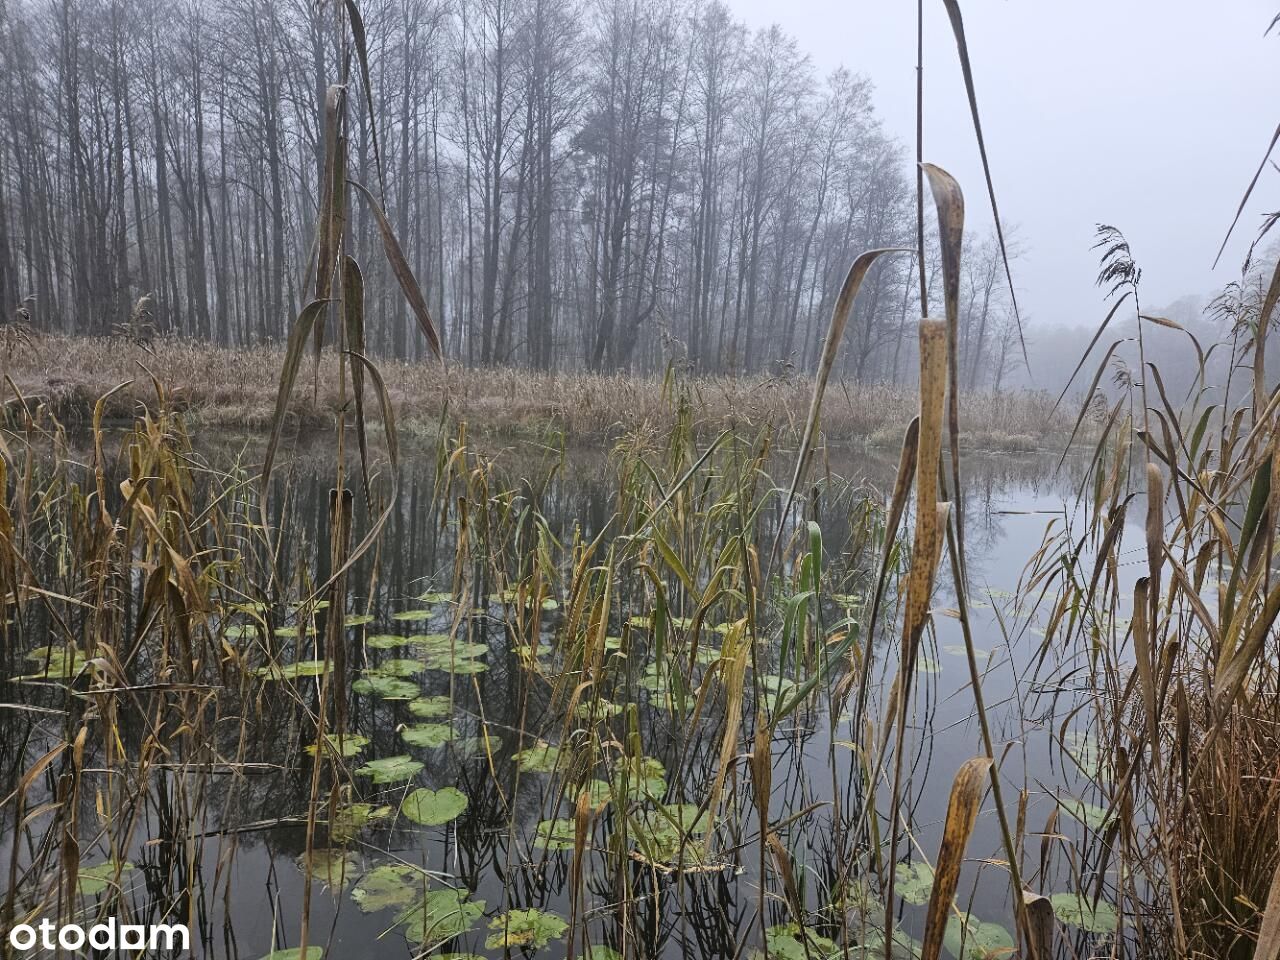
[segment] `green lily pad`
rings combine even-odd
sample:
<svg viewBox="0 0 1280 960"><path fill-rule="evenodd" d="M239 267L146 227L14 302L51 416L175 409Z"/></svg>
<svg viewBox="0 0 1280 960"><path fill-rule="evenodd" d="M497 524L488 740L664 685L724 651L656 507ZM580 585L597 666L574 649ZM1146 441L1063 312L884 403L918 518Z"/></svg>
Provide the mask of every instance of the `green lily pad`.
<svg viewBox="0 0 1280 960"><path fill-rule="evenodd" d="M418 598L421 602L431 604L449 603L453 601L453 596L451 592L438 591L422 593Z"/></svg>
<svg viewBox="0 0 1280 960"><path fill-rule="evenodd" d="M89 662L78 648L67 646L43 646L30 650L25 659L35 662L39 668L36 672L15 678L15 680L42 679L60 679L67 680L77 676Z"/></svg>
<svg viewBox="0 0 1280 960"><path fill-rule="evenodd" d="M469 900L466 891L447 888L428 892L419 902L402 913L396 922L403 925L406 938L423 945L437 945L464 934L469 931L483 914L486 904L483 900Z"/></svg>
<svg viewBox="0 0 1280 960"><path fill-rule="evenodd" d="M134 869L134 865L127 861L120 863L113 861L106 861L94 866L80 868L77 873L77 881L79 893L83 896L95 896L105 891L114 884L118 872L123 882L123 876Z"/></svg>
<svg viewBox="0 0 1280 960"><path fill-rule="evenodd" d="M359 868L359 861L354 853L338 848L313 850L310 865L310 872L313 878L332 888L340 888L355 878ZM298 867L305 871L308 865L304 854L297 858Z"/></svg>
<svg viewBox="0 0 1280 960"><path fill-rule="evenodd" d="M360 614L356 615L349 615L345 617L344 624L347 627L352 627L364 625L372 622L376 618L371 614Z"/></svg>
<svg viewBox="0 0 1280 960"><path fill-rule="evenodd" d="M395 649L407 644L407 638L394 634L378 634L366 637L365 642L366 646L372 649Z"/></svg>
<svg viewBox="0 0 1280 960"><path fill-rule="evenodd" d="M916 668L918 672L933 674L940 674L942 671L942 667L939 661L933 658L926 656L918 656L917 661Z"/></svg>
<svg viewBox="0 0 1280 960"><path fill-rule="evenodd" d="M370 776L374 784L384 784L404 782L413 778L423 769L424 765L405 754L371 761L354 771L357 775Z"/></svg>
<svg viewBox="0 0 1280 960"><path fill-rule="evenodd" d="M572 850L575 845L576 825L574 820L565 818L540 821L537 825L535 833L535 846L542 848L550 852L560 852Z"/></svg>
<svg viewBox="0 0 1280 960"><path fill-rule="evenodd" d="M392 808L388 806L377 806L367 803L352 803L338 808L329 827L330 837L342 842L353 837L360 829L373 820L384 819L392 815Z"/></svg>
<svg viewBox="0 0 1280 960"><path fill-rule="evenodd" d="M427 875L415 866L407 864L383 864L366 873L354 887L351 896L362 913L372 913L387 909L403 909L425 894L427 883Z"/></svg>
<svg viewBox="0 0 1280 960"><path fill-rule="evenodd" d="M409 711L416 717L425 719L445 717L449 716L452 711L453 704L447 695L419 697L410 702L408 706Z"/></svg>
<svg viewBox="0 0 1280 960"><path fill-rule="evenodd" d="M307 660L277 666L270 664L257 669L254 674L269 680L289 680L316 677L323 673L326 663L322 660Z"/></svg>
<svg viewBox="0 0 1280 960"><path fill-rule="evenodd" d="M1013 939L1009 931L997 923L983 921L970 914L966 914L962 925L961 919L952 914L945 929L943 943L950 955L958 960L1008 960L1016 951Z"/></svg>
<svg viewBox="0 0 1280 960"><path fill-rule="evenodd" d="M411 677L425 672L427 666L425 662L418 660L403 658L394 658L379 663L377 669L381 674L403 678Z"/></svg>
<svg viewBox="0 0 1280 960"><path fill-rule="evenodd" d="M557 766L561 750L558 746L539 741L536 745L520 752L515 755L515 759L521 771L528 773L554 773Z"/></svg>
<svg viewBox="0 0 1280 960"><path fill-rule="evenodd" d="M546 946L551 940L562 938L568 927L567 922L558 915L535 909L510 910L507 914L494 917L489 924L490 929L497 931L486 939L485 944L488 949L519 947L539 949Z"/></svg>
<svg viewBox="0 0 1280 960"><path fill-rule="evenodd" d="M323 960L323 948L319 946L308 946L304 954L300 948L291 948L271 951L259 960Z"/></svg>
<svg viewBox="0 0 1280 960"><path fill-rule="evenodd" d="M1092 830L1099 831L1107 825L1107 811L1103 808L1074 797L1062 797L1057 800L1059 806L1077 820Z"/></svg>
<svg viewBox="0 0 1280 960"><path fill-rule="evenodd" d="M408 819L421 825L432 826L442 825L456 819L466 809L468 802L467 796L455 787L446 787L436 791L422 788L412 791L402 803L401 810Z"/></svg>
<svg viewBox="0 0 1280 960"><path fill-rule="evenodd" d="M436 612L429 609L415 609L402 611L392 614L391 619L398 621L414 622L415 621L424 621L430 619Z"/></svg>
<svg viewBox="0 0 1280 960"><path fill-rule="evenodd" d="M367 737L355 734L344 734L341 739L335 734L326 734L325 739L334 752L339 752L342 757L348 758L356 756L370 741ZM317 744L312 743L305 748L308 753L315 756Z"/></svg>
<svg viewBox="0 0 1280 960"><path fill-rule="evenodd" d="M401 738L409 745L422 748L435 748L443 745L454 738L455 732L450 724L426 723L407 728L401 730Z"/></svg>
<svg viewBox="0 0 1280 960"><path fill-rule="evenodd" d="M421 691L418 684L396 677L384 675L373 671L365 671L362 677L352 683L352 692L362 695L375 695L385 700L409 700L415 698Z"/></svg>
<svg viewBox="0 0 1280 960"><path fill-rule="evenodd" d="M1075 893L1064 893L1052 894L1049 898L1056 917L1064 923L1081 928L1092 933L1113 933L1118 927L1118 915L1114 906L1101 900L1094 904L1091 898Z"/></svg>
<svg viewBox="0 0 1280 960"><path fill-rule="evenodd" d="M916 905L923 905L928 902L934 881L934 870L926 863L918 861L908 864L900 863L895 866L895 887L899 895L905 902Z"/></svg>
<svg viewBox="0 0 1280 960"><path fill-rule="evenodd" d="M834 942L807 928L802 929L798 924L790 923L768 928L765 933L768 955L783 960L822 960L839 955ZM758 949L749 954L753 958L763 958L764 954Z"/></svg>

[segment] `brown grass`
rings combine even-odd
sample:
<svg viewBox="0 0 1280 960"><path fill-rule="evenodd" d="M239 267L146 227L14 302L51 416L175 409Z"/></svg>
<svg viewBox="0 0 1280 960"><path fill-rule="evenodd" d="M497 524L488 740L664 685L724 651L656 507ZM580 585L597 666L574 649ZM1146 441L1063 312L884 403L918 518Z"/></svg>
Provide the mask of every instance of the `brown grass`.
<svg viewBox="0 0 1280 960"><path fill-rule="evenodd" d="M109 419L131 419L154 395L149 373L168 386L192 423L204 426L268 430L284 351L278 346L231 349L193 341L163 339L147 347L119 338L44 337L15 349L6 359L6 372L25 397L45 403L65 423L88 422L97 399L125 381L134 381L111 396L104 411ZM379 361L402 431L412 436L434 434L442 415L485 433L565 437L571 441L612 439L632 430L664 432L674 427L678 409L662 379L625 374L551 373L501 367L470 369L457 365ZM777 378L716 376L684 378L680 385L692 406L693 418L701 432L774 423L785 440L799 439L813 384L808 377ZM1032 450L1044 445L1060 445L1071 423L1052 413L1052 398L1036 392L967 395L961 427L968 446L996 450ZM822 410L822 429L828 443L863 442L897 446L902 424L914 417L919 401L915 385L866 384L832 380ZM317 396L311 359L305 360L290 409L303 428L331 426L339 401L332 353L322 359ZM14 402L6 385L4 401Z"/></svg>

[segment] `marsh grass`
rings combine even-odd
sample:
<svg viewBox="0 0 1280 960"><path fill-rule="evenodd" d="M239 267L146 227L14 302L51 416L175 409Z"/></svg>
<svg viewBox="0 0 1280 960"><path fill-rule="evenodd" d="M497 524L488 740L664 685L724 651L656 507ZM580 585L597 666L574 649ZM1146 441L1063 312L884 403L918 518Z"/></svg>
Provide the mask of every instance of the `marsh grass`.
<svg viewBox="0 0 1280 960"><path fill-rule="evenodd" d="M170 387L173 402L193 425L264 431L272 425L283 350L279 347L228 349L204 343L160 338L145 346L118 338L69 338L44 336L32 340L16 352L6 371L23 395L45 404L67 425L86 425L98 398L127 382L105 402L107 419L129 422L152 396L148 370ZM615 440L639 430L661 435L673 428L678 413L664 398L664 378L622 374L550 373L501 367L475 368L382 360L378 363L405 439L438 437L442 420L454 426L463 422L476 435L564 438L569 444ZM684 375L693 425L703 437L734 427L750 431L771 423L783 442L799 443L812 388L809 379ZM962 440L973 450L1025 452L1059 448L1074 419L1044 393L1018 391L966 393L961 422ZM846 381L833 376L823 407L821 440L836 445L867 442L892 448L899 445L901 426L915 414L915 387ZM289 407L290 422L314 433L331 431L340 405L336 357L326 349L317 367L304 367ZM370 424L378 423L377 408L368 410ZM1091 429L1084 430L1082 444L1094 439Z"/></svg>

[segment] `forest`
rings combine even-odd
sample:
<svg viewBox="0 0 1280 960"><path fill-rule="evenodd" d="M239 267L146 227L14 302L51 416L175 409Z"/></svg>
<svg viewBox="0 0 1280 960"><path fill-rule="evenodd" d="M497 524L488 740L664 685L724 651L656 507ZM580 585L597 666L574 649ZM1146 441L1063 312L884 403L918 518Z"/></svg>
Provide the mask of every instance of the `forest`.
<svg viewBox="0 0 1280 960"><path fill-rule="evenodd" d="M373 0L364 12L374 82L371 96L350 96L351 177L379 195L439 327L446 355L473 365L517 365L543 370L659 372L673 360L705 373L776 373L814 368L849 250L912 244L917 223L910 152L880 129L870 81L844 69L821 77L793 39L776 27L751 33L720 0ZM263 0L9 0L0 7L0 80L10 92L0 110L0 301L39 331L99 335L132 329L243 346L283 340L309 286L324 135L320 111L328 78L344 69L340 35L331 4ZM878 265L861 297L861 323L841 359L841 373L867 382L909 378L920 286L913 260ZM977 238L965 262L962 349L970 382L997 387L1020 355L1005 275L994 238ZM380 355L420 359L427 351L377 249L377 227L367 206L357 205L347 227L350 245L368 269L367 347Z"/></svg>

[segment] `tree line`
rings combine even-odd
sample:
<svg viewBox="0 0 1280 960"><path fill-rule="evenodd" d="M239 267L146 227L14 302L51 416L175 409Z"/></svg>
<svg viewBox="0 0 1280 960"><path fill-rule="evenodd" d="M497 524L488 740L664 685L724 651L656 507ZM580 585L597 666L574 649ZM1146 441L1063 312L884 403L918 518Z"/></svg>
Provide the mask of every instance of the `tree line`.
<svg viewBox="0 0 1280 960"><path fill-rule="evenodd" d="M371 105L353 95L349 151L356 178L379 193L442 334L446 355L477 364L522 364L542 369L659 370L673 359L705 372L783 372L815 364L835 295L854 255L868 247L915 245L915 179L905 150L881 129L867 79L844 68L821 78L794 40L777 27L751 32L719 0L362 0L374 91ZM41 330L108 335L126 325L235 345L283 339L307 291L323 158L322 102L332 77L353 76L331 2L300 0L0 0L0 117L0 302ZM883 258L862 292L856 328L846 337L842 374L869 380L910 376L919 284L914 257ZM1012 358L1009 302L994 244L976 240L967 256L962 358L977 382L996 382ZM377 247L377 226L359 206L347 226L349 250L366 253L368 347L383 355L417 359L426 351ZM939 283L932 255L925 281Z"/></svg>

